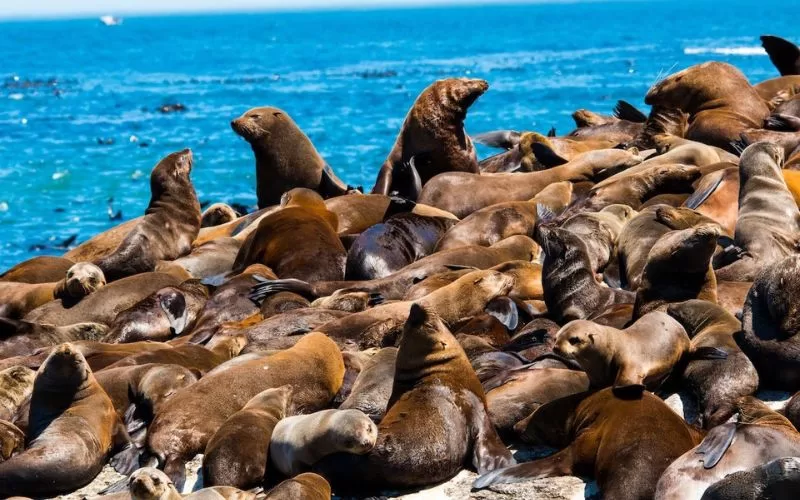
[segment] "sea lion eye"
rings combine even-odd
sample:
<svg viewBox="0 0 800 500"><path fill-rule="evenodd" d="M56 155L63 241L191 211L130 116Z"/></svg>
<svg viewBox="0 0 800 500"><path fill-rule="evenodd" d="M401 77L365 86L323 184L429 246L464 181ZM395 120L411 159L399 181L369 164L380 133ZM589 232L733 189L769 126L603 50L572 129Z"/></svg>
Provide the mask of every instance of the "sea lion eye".
<svg viewBox="0 0 800 500"><path fill-rule="evenodd" d="M261 116L258 114L250 114L252 115L248 115L248 118L255 119L257 119Z"/></svg>
<svg viewBox="0 0 800 500"><path fill-rule="evenodd" d="M576 337L570 337L568 340L568 342L572 345L579 345L581 342L580 338Z"/></svg>

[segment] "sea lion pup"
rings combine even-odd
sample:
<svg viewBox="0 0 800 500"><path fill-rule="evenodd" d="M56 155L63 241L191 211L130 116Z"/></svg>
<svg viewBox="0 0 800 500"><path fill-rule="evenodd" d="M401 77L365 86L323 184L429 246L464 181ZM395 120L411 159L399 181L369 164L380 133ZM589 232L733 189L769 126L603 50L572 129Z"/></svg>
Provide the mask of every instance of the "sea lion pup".
<svg viewBox="0 0 800 500"><path fill-rule="evenodd" d="M143 219L128 233L114 252L93 262L104 271L108 282L140 273L153 271L158 260L172 260L190 252L192 243L198 235L201 218L199 200L189 177L193 163L191 150L187 149L168 155L158 163L151 174L151 198Z"/></svg>
<svg viewBox="0 0 800 500"><path fill-rule="evenodd" d="M685 302L669 305L667 313L683 326L690 338L692 351L697 351L703 348L717 348L727 353L727 358L723 360L693 360L689 361L681 377L685 384L697 397L701 412L698 418L698 424L710 429L728 420L735 411L735 404L738 398L754 394L758 386L759 379L754 366L737 345L732 335L741 329L741 324L738 319L718 305L702 300L690 300Z"/></svg>
<svg viewBox="0 0 800 500"><path fill-rule="evenodd" d="M336 231L338 224L335 214L328 211L321 196L312 190L296 187L284 195L281 200L281 210L269 215L261 220L257 229L245 240L233 266L233 272L241 272L249 265L259 263L268 266L280 277L286 279L299 279L307 281L334 280L343 280L347 253L337 235Z"/></svg>
<svg viewBox="0 0 800 500"><path fill-rule="evenodd" d="M306 415L291 416L278 421L274 428L269 444L269 455L271 463L285 476L290 477L306 471L317 462L327 456L338 453L361 455L369 452L375 445L378 433L377 427L369 417L359 410L345 410L329 409Z"/></svg>
<svg viewBox="0 0 800 500"><path fill-rule="evenodd" d="M477 79L449 78L434 82L418 96L405 119L393 148L380 170L372 194L387 194L396 191L402 196L414 200L410 195L409 186L393 178L394 169L410 163L412 159L422 185L439 173L455 171L478 173L478 165L474 145L463 128L468 108L490 87L486 81Z"/></svg>
<svg viewBox="0 0 800 500"><path fill-rule="evenodd" d="M636 299L634 307L634 319L655 310L665 310L670 303L677 303L692 299L699 299L717 303L717 282L711 262L721 231L717 224L704 224L687 229L670 232L660 238L651 249L641 276L640 284L636 292Z"/></svg>
<svg viewBox="0 0 800 500"><path fill-rule="evenodd" d="M782 76L789 75L800 75L800 49L794 43L779 37L772 35L762 35L760 38L763 47L769 56L771 61Z"/></svg>
<svg viewBox="0 0 800 500"><path fill-rule="evenodd" d="M800 487L800 458L794 457L783 457L754 467L745 471L736 472L727 476L709 487L704 493L701 500L757 500L766 498L776 500L792 500Z"/></svg>
<svg viewBox="0 0 800 500"><path fill-rule="evenodd" d="M32 392L35 375L35 371L23 366L14 366L0 371L0 420L13 422L18 410Z"/></svg>
<svg viewBox="0 0 800 500"><path fill-rule="evenodd" d="M192 329L195 319L204 306L208 296L208 292L206 288L195 280L189 280L176 287L168 287L160 289L146 297L129 308L120 312L111 323L109 331L104 341L110 343L123 343L146 340L165 341Z"/></svg>
<svg viewBox="0 0 800 500"><path fill-rule="evenodd" d="M587 392L565 397L543 405L516 426L525 441L560 448L560 451L548 457L491 472L480 477L473 484L473 488L482 489L495 484L523 482L534 479L578 474L591 476L596 480L603 496L610 499L637 499L652 498L659 478L670 462L700 442L702 434L687 424L657 396L645 391L640 398L625 399L618 396L610 388L595 392Z"/></svg>
<svg viewBox="0 0 800 500"><path fill-rule="evenodd" d="M401 300L412 285L430 276L440 273L465 268L486 269L505 262L515 260L533 261L539 254L539 246L527 236L517 235L505 239L489 247L477 246L462 247L438 252L421 259L386 277L367 281L322 281L311 283L295 280L266 280L254 287L251 296L258 301L270 294L280 291L291 291L312 298L328 296L339 290L368 292L378 294L386 300Z"/></svg>
<svg viewBox="0 0 800 500"><path fill-rule="evenodd" d="M542 266L542 284L544 299L547 306L548 315L558 323L563 324L575 319L585 319L602 312L614 304L634 302L634 295L627 291L610 288L601 284L592 268L592 263L587 246L582 237L567 230L548 224L538 224L536 231L536 240L541 246L545 256Z"/></svg>
<svg viewBox="0 0 800 500"><path fill-rule="evenodd" d="M446 210L462 218L482 208L501 202L529 200L552 183L564 181L578 182L583 181L594 181L623 169L639 164L642 159L631 152L617 149L585 152L568 163L542 171L526 173L477 175L463 172L453 172L441 174L423 187L419 202Z"/></svg>
<svg viewBox="0 0 800 500"><path fill-rule="evenodd" d="M279 204L284 193L296 188L304 188L315 191L325 198L341 195L347 193L347 186L339 180L317 151L309 139L286 112L274 107L259 107L250 110L230 123L234 132L249 143L255 156L256 164L256 190L259 208Z"/></svg>
<svg viewBox="0 0 800 500"><path fill-rule="evenodd" d="M591 268L594 273L598 273L604 270L609 263L616 262L617 258L615 250L617 241L626 223L634 217L637 213L634 209L626 205L612 204L597 212L584 212L572 216L561 224L561 228L580 236L586 245L591 264Z"/></svg>
<svg viewBox="0 0 800 500"><path fill-rule="evenodd" d="M800 291L800 281L797 274L800 270L800 256L795 255L765 267L759 272L747 297L742 314L742 330L734 336L735 340L757 369L762 386L792 391L800 390L800 336L798 336L798 313L794 303L794 298Z"/></svg>
<svg viewBox="0 0 800 500"><path fill-rule="evenodd" d="M207 208L201 215L201 228L212 227L227 223L237 219L239 216L233 208L224 203L214 203Z"/></svg>
<svg viewBox="0 0 800 500"><path fill-rule="evenodd" d="M244 407L227 419L211 438L206 446L203 459L203 475L204 485L232 486L244 489L260 486L265 478L271 439L277 423L291 413L292 391L291 387L285 386L278 388L268 389L251 398Z"/></svg>
<svg viewBox="0 0 800 500"><path fill-rule="evenodd" d="M75 263L71 260L62 257L44 256L37 256L17 264L0 275L0 282L13 282L34 284L55 282L63 278L66 273Z"/></svg>
<svg viewBox="0 0 800 500"><path fill-rule="evenodd" d="M305 336L292 348L264 357L243 360L233 359L230 366L222 365L191 386L177 392L165 402L150 426L147 439L147 448L158 460L174 483L182 487L185 471L184 463L204 450L213 435L229 417L244 407L247 402L259 393L267 389L288 385L294 387L294 403L298 412L312 412L325 408L339 390L344 376L344 367L341 353L337 345L323 334L314 332Z"/></svg>
<svg viewBox="0 0 800 500"><path fill-rule="evenodd" d="M769 114L769 109L766 103L741 72L730 64L719 62L708 62L693 66L671 75L657 83L650 89L645 97L645 103L654 106L669 106L678 108L690 115L686 138L734 152L731 142L738 140L740 133L748 129L759 129Z"/></svg>
<svg viewBox="0 0 800 500"><path fill-rule="evenodd" d="M352 409L360 410L376 422L380 422L386 412L392 390L398 350L394 346L381 349L366 362L357 378L347 399L338 408L343 410Z"/></svg>
<svg viewBox="0 0 800 500"><path fill-rule="evenodd" d="M0 318L0 355L0 359L10 358L16 356L27 356L44 347L50 347L64 343L83 340L100 341L106 334L108 327L103 324L95 323L77 323L72 325L60 326L5 319Z"/></svg>
<svg viewBox="0 0 800 500"><path fill-rule="evenodd" d="M461 347L440 319L434 314L419 305L413 304L404 328L398 351L394 383L388 410L378 427L378 438L374 448L366 455L332 454L316 464L314 470L330 480L337 494L354 493L361 495L433 484L444 481L454 476L466 463L470 463L481 473L512 464L514 460L497 435L485 409L484 392Z"/></svg>
<svg viewBox="0 0 800 500"><path fill-rule="evenodd" d="M345 271L345 280L368 280L387 276L420 259L433 253L438 241L446 231L454 225L456 221L445 218L420 216L411 212L394 215L362 232L355 240L348 250Z"/></svg>
<svg viewBox="0 0 800 500"><path fill-rule="evenodd" d="M79 263L70 267L63 278L59 281L47 283L33 284L0 281L0 317L5 317L17 319L24 317L27 313L53 300L60 299L64 302L71 305L105 285L105 278L101 270L95 265L88 263Z"/></svg>
<svg viewBox="0 0 800 500"><path fill-rule="evenodd" d="M717 270L717 279L732 281L752 281L758 270L797 252L798 238L800 234L800 212L781 174L781 166L783 162L783 152L771 143L757 143L747 147L741 156L740 166L739 215L734 238L736 245L743 250L744 256L736 262Z"/></svg>
<svg viewBox="0 0 800 500"><path fill-rule="evenodd" d="M327 500L331 498L331 489L329 483L320 475L313 473L304 473L289 479L285 480L266 493L265 500L288 500L300 498L307 500Z"/></svg>
<svg viewBox="0 0 800 500"><path fill-rule="evenodd" d="M4 420L0 420L0 464L25 450L25 433L9 421Z"/></svg>
<svg viewBox="0 0 800 500"><path fill-rule="evenodd" d="M586 372L593 387L600 388L612 386L618 394L633 394L658 389L681 360L691 350L691 343L681 324L663 312L655 311L644 315L623 331L584 320L573 321L561 328L557 335L556 344L553 350L556 354L575 360Z"/></svg>
<svg viewBox="0 0 800 500"><path fill-rule="evenodd" d="M654 499L660 500L673 499L689 500L700 499L707 488L730 474L752 468L781 457L800 456L800 434L788 420L754 397L748 396L738 399L737 406L740 417L739 422L723 424L712 429L700 445L688 451L670 465L659 480Z"/></svg>
<svg viewBox="0 0 800 500"><path fill-rule="evenodd" d="M132 306L150 294L162 288L169 286L176 286L182 281L173 275L162 273L143 273L112 282L100 288L95 292L85 297L76 304L72 305L60 299L56 299L29 312L23 319L30 322L45 323L62 326L83 322L90 322L101 323L110 325L118 313Z"/></svg>
<svg viewBox="0 0 800 500"><path fill-rule="evenodd" d="M158 469L151 467L144 467L133 473L128 482L130 500L254 500L259 497L255 492L243 491L233 487L220 486L204 488L185 496L181 495L168 476Z"/></svg>
<svg viewBox="0 0 800 500"><path fill-rule="evenodd" d="M111 401L95 379L84 357L68 342L53 350L37 373L31 398L29 425L27 433L28 446L25 451L0 465L0 492L4 497L16 495L51 496L76 490L88 483L99 473L113 449L120 449L125 445L130 446L128 435L117 415ZM121 461L115 463L120 472L129 473L134 464Z"/></svg>

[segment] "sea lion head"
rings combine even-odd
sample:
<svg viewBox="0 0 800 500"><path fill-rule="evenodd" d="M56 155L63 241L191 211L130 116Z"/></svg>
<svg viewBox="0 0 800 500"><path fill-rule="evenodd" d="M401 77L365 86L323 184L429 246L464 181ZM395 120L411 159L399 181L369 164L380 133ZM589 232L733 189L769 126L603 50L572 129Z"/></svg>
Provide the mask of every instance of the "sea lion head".
<svg viewBox="0 0 800 500"><path fill-rule="evenodd" d="M422 378L432 366L446 363L463 353L458 343L439 316L414 302L411 307L399 344L396 366L395 384L399 381L406 382Z"/></svg>
<svg viewBox="0 0 800 500"><path fill-rule="evenodd" d="M319 209L327 210L323 198L316 191L305 188L294 188L281 195L280 207L283 208L298 206L307 207L313 207Z"/></svg>
<svg viewBox="0 0 800 500"><path fill-rule="evenodd" d="M661 106L677 108L690 113L694 111L700 104L713 99L728 97L729 91L742 86L750 87L749 83L744 75L736 68L726 63L712 61L690 67L669 76L655 84L648 92L645 97L645 103L652 106Z"/></svg>
<svg viewBox="0 0 800 500"><path fill-rule="evenodd" d="M165 473L155 468L149 467L145 467L134 472L129 479L129 490L132 500L170 500L181 497L177 491L173 483Z"/></svg>
<svg viewBox="0 0 800 500"><path fill-rule="evenodd" d="M585 320L573 320L561 328L557 334L553 352L566 358L578 361L584 369L595 361L601 361L605 358L599 351L604 348L604 334L601 326L591 321Z"/></svg>
<svg viewBox="0 0 800 500"><path fill-rule="evenodd" d="M334 415L335 420L332 428L337 451L341 451L353 454L361 455L367 453L373 449L378 435L377 425L366 414L359 410L355 409L348 409L346 410L339 410Z"/></svg>
<svg viewBox="0 0 800 500"><path fill-rule="evenodd" d="M568 242L578 239L577 235L565 229L561 228L549 223L537 224L534 233L534 238L536 242L541 248L545 256L551 256L555 257L564 254L568 246Z"/></svg>
<svg viewBox="0 0 800 500"><path fill-rule="evenodd" d="M151 176L151 182L157 180L165 184L169 183L169 179L175 178L180 179L188 179L190 173L193 165L193 154L191 149L187 148L180 151L174 152L163 158L156 166Z"/></svg>
<svg viewBox="0 0 800 500"><path fill-rule="evenodd" d="M613 204L603 208L600 212L602 213L610 215L614 217L624 224L626 222L632 219L639 213L631 207L627 205L623 204Z"/></svg>
<svg viewBox="0 0 800 500"><path fill-rule="evenodd" d="M93 293L106 284L105 276L102 270L94 264L87 262L82 262L76 264L69 268L66 275L66 289L68 294L73 298L81 298Z"/></svg>
<svg viewBox="0 0 800 500"><path fill-rule="evenodd" d="M192 384L198 380L199 374L187 368L176 365L162 365L160 366L155 366L147 371L139 383L137 390L141 390L144 394L135 394L138 396L146 396L149 404L154 406L163 401L179 390Z"/></svg>
<svg viewBox="0 0 800 500"><path fill-rule="evenodd" d="M292 119L283 110L273 107L258 107L249 110L239 117L231 122L231 126L235 133L251 144L261 142L269 139L274 134L278 134L291 128L297 128Z"/></svg>
<svg viewBox="0 0 800 500"><path fill-rule="evenodd" d="M45 391L52 391L56 389L69 391L78 389L91 377L91 370L82 353L73 345L69 343L65 343L53 349L38 371L34 386L34 392L43 387Z"/></svg>
<svg viewBox="0 0 800 500"><path fill-rule="evenodd" d="M488 90L489 84L485 80L479 79L457 78L449 78L434 82L424 93L439 97L438 101L445 104L445 107L452 110L456 114L466 114L467 109L482 95Z"/></svg>
<svg viewBox="0 0 800 500"><path fill-rule="evenodd" d="M762 141L750 145L743 151L740 160L741 171L749 177L756 175L767 175L777 178L781 176L781 171L784 161L784 150L776 144L769 142Z"/></svg>
<svg viewBox="0 0 800 500"><path fill-rule="evenodd" d="M0 372L0 381L2 384L3 389L8 391L12 389L12 385L16 385L18 388L29 387L34 380L36 373L34 370L24 366L14 366L1 371Z"/></svg>
<svg viewBox="0 0 800 500"><path fill-rule="evenodd" d="M278 408L281 419L289 415L292 409L293 397L293 387L289 385L285 385L278 388L272 388L261 392L249 400L243 409L254 408Z"/></svg>
<svg viewBox="0 0 800 500"><path fill-rule="evenodd" d="M645 272L652 270L653 266L658 267L661 272L679 271L683 273L688 272L693 273L706 272L709 268L712 257L717 245L717 241L722 232L721 227L717 224L702 224L698 226L667 233L658 240L649 252Z"/></svg>
<svg viewBox="0 0 800 500"><path fill-rule="evenodd" d="M225 203L214 203L203 212L201 218L201 228L218 226L232 221L238 218L238 215L234 209Z"/></svg>

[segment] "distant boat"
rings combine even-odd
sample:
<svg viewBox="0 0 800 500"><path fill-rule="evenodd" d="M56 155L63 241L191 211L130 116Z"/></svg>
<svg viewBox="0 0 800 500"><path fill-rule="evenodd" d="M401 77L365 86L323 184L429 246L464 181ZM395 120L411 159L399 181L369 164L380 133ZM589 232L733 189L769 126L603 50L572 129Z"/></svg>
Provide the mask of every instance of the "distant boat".
<svg viewBox="0 0 800 500"><path fill-rule="evenodd" d="M104 15L99 18L102 23L107 26L113 26L120 25L124 22L122 18L109 15Z"/></svg>

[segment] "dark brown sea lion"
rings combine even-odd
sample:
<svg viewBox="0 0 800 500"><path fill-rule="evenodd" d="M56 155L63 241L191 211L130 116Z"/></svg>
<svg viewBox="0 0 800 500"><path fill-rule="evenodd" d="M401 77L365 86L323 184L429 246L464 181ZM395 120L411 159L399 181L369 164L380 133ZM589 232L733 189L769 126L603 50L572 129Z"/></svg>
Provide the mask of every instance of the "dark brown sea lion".
<svg viewBox="0 0 800 500"><path fill-rule="evenodd" d="M456 171L478 173L478 165L474 146L463 128L468 108L490 87L485 80L461 78L452 78L436 81L424 90L417 98L405 119L393 148L380 170L372 193L387 195L396 190L401 196L414 200L406 183L394 178L394 169L399 169L413 161L422 185L439 173Z"/></svg>
<svg viewBox="0 0 800 500"><path fill-rule="evenodd" d="M545 404L516 426L526 441L561 448L559 452L545 458L494 471L477 478L474 488L485 488L495 484L519 482L539 478L579 474L594 477L604 497L611 499L639 499L652 498L659 478L670 462L701 441L702 433L690 427L658 397L648 392L643 393L641 398L623 399L615 395L610 388L598 392L576 394Z"/></svg>
<svg viewBox="0 0 800 500"><path fill-rule="evenodd" d="M745 471L737 472L730 475L708 487L700 500L756 500L766 498L777 500L792 500L800 487L800 459L796 457L783 457L754 467Z"/></svg>
<svg viewBox="0 0 800 500"><path fill-rule="evenodd" d="M662 500L699 500L708 487L732 473L743 471L781 457L800 456L800 434L788 420L754 397L742 397L736 404L740 415L739 423L728 423L713 428L700 445L686 452L668 467L659 481L655 494L655 499Z"/></svg>
<svg viewBox="0 0 800 500"><path fill-rule="evenodd" d="M339 180L317 151L309 139L285 111L273 107L252 108L231 123L232 130L250 144L256 159L256 190L259 208L279 204L283 194L295 188L304 188L316 191L325 198L341 195L347 193L347 186Z"/></svg>
<svg viewBox="0 0 800 500"><path fill-rule="evenodd" d="M760 39L764 48L773 64L779 71L781 75L800 75L800 49L794 43L779 37L771 35L762 35Z"/></svg>
<svg viewBox="0 0 800 500"><path fill-rule="evenodd" d="M201 228L212 227L227 223L237 219L239 216L233 208L226 204L222 203L215 203L206 208L201 215Z"/></svg>
<svg viewBox="0 0 800 500"><path fill-rule="evenodd" d="M233 266L234 273L242 272L248 265L260 263L268 266L280 277L286 279L299 279L307 281L332 280L341 280L344 276L346 252L336 233L338 222L334 213L328 211L321 196L315 192L308 189L296 188L283 195L280 210L262 219L257 228L244 242Z"/></svg>
<svg viewBox="0 0 800 500"><path fill-rule="evenodd" d="M211 438L206 446L203 459L203 475L204 485L231 486L247 489L261 485L265 477L268 459L271 437L277 423L291 413L292 395L291 387L286 386L266 390L251 398L243 408L227 419Z"/></svg>
<svg viewBox="0 0 800 500"><path fill-rule="evenodd" d="M151 198L143 219L128 233L114 252L93 262L102 269L109 282L140 273L153 271L159 260L173 260L189 252L200 228L200 207L196 193L189 177L192 167L192 154L189 148L169 155L158 163L151 174Z"/></svg>
<svg viewBox="0 0 800 500"><path fill-rule="evenodd" d="M23 366L14 366L0 371L0 420L4 421L13 422L20 407L30 395L33 389L35 375L34 371Z"/></svg>
<svg viewBox="0 0 800 500"><path fill-rule="evenodd" d="M439 318L422 307L414 304L404 328L398 352L394 385L387 412L378 427L378 440L373 449L365 455L340 454L328 456L315 466L315 470L332 482L335 492L342 494L349 491L364 494L438 483L455 475L467 463L471 463L481 474L514 463L510 453L498 437L486 413L484 392L461 347Z"/></svg>
<svg viewBox="0 0 800 500"><path fill-rule="evenodd" d="M691 347L693 351L709 347L720 349L727 353L727 359L711 360L693 360L688 363L682 374L682 379L686 385L697 397L701 410L698 423L704 427L710 429L728 420L735 411L735 404L738 398L754 394L758 386L758 375L752 363L736 344L733 334L742 328L740 321L721 307L707 301L699 300L691 300L678 304L672 304L667 308L667 313L681 323L691 340Z"/></svg>
<svg viewBox="0 0 800 500"><path fill-rule="evenodd" d="M56 282L63 278L68 270L76 263L71 260L63 257L43 256L37 256L20 263L9 269L0 275L0 281L4 281L35 284L36 283L45 283Z"/></svg>
<svg viewBox="0 0 800 500"><path fill-rule="evenodd" d="M144 273L114 281L101 288L71 307L59 299L51 302L33 310L24 317L26 321L64 326L81 322L92 322L110 324L118 313L132 306L150 294L164 287L177 285L181 282L174 276L163 273Z"/></svg>
<svg viewBox="0 0 800 500"><path fill-rule="evenodd" d="M212 436L229 417L244 407L251 398L266 389L289 385L293 387L295 407L301 412L310 412L324 408L333 398L342 384L344 369L341 353L335 343L320 333L312 333L303 337L294 347L272 355L240 362L234 359L229 367L223 365L190 387L176 393L166 402L156 416L148 431L147 448L164 466L165 473L179 486L184 482L184 463L204 450Z"/></svg>
<svg viewBox="0 0 800 500"><path fill-rule="evenodd" d="M398 350L394 347L385 347L368 360L357 377L348 398L340 405L339 409L356 409L363 412L378 423L385 415L392 391Z"/></svg>
<svg viewBox="0 0 800 500"><path fill-rule="evenodd" d="M15 356L27 356L42 348L58 345L63 343L84 340L99 341L105 336L108 329L104 324L94 323L80 323L63 326L59 326L4 319L0 319L0 359L9 358Z"/></svg>
<svg viewBox="0 0 800 500"><path fill-rule="evenodd" d="M70 344L63 344L52 352L37 373L32 394L26 451L0 464L0 495L5 497L16 495L50 496L73 491L88 483L99 473L113 449L128 444L128 436L114 409L112 402L97 382L83 356ZM130 464L122 464L129 474Z"/></svg>
<svg viewBox="0 0 800 500"><path fill-rule="evenodd" d="M657 83L650 89L645 97L645 103L655 106L668 106L678 108L690 115L686 138L722 148L728 151L736 152L731 143L739 140L740 133L748 129L761 128L764 120L770 113L766 102L738 69L729 64L720 62L708 62L696 65L671 75Z"/></svg>
<svg viewBox="0 0 800 500"><path fill-rule="evenodd" d="M320 475L313 473L304 473L282 482L266 493L265 500L289 500L300 498L307 500L328 500L331 496L331 491L330 484Z"/></svg>

